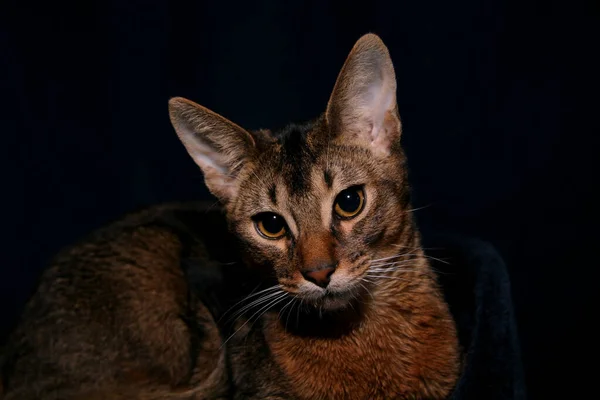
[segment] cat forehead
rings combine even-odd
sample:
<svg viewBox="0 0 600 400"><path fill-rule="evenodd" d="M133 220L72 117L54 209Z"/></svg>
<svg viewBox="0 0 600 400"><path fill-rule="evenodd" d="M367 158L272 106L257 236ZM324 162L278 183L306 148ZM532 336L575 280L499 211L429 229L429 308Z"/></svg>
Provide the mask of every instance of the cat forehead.
<svg viewBox="0 0 600 400"><path fill-rule="evenodd" d="M280 131L273 133L274 142L263 154L259 161L257 174L261 175L265 174L278 185L284 185L291 197L304 197L322 184L332 188L334 180L347 180L347 175L358 174L358 178L363 175L370 163L369 152L364 149L341 146L329 140L328 133L322 123L317 122L300 125L291 125ZM275 189L270 189L271 194Z"/></svg>
<svg viewBox="0 0 600 400"><path fill-rule="evenodd" d="M316 147L311 139L314 137L316 127L308 125L300 126L292 125L279 134L278 141L279 145L280 164L278 169L281 171L283 179L292 196L306 192L311 186L312 170L319 167L316 164L317 157L320 149Z"/></svg>
<svg viewBox="0 0 600 400"><path fill-rule="evenodd" d="M343 190L356 185L375 185L389 169L376 160L367 148L330 139L327 131L322 129L316 124L292 125L279 132L261 131L268 136L268 140L262 140L258 146L259 152L242 180L234 214L239 217L270 211L280 213L297 220L300 225L306 225L307 221L320 221L327 212L323 207L329 209L336 196Z"/></svg>

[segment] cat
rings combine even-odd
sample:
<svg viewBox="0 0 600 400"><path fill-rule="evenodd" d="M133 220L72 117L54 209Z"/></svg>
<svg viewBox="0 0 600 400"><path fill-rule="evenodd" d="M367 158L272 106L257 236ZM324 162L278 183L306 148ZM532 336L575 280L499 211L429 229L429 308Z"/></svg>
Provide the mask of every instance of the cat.
<svg viewBox="0 0 600 400"><path fill-rule="evenodd" d="M324 113L313 121L274 132L265 129L252 132L185 98L169 99L169 115L175 131L190 157L202 171L206 185L221 205L215 209L191 202L160 205L125 216L59 253L43 277L2 354L2 379L5 400L37 398L51 399L166 398L219 399L442 399L449 397L461 371L461 353L455 323L420 242L420 235L412 215L406 158L400 142L402 130L396 99L396 77L389 51L378 35L370 33L357 40L340 71Z"/></svg>

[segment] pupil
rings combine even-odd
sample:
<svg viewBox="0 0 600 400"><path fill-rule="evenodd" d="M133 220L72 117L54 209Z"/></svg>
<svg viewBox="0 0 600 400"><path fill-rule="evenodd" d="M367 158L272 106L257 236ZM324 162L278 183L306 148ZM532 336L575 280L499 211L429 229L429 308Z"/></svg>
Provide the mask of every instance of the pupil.
<svg viewBox="0 0 600 400"><path fill-rule="evenodd" d="M338 203L342 210L348 212L352 212L356 210L360 205L360 197L356 191L348 191L342 193L340 199Z"/></svg>
<svg viewBox="0 0 600 400"><path fill-rule="evenodd" d="M271 215L267 215L263 221L263 225L265 229L269 232L274 234L280 232L283 227L282 219L278 217L280 216L273 214L269 214Z"/></svg>

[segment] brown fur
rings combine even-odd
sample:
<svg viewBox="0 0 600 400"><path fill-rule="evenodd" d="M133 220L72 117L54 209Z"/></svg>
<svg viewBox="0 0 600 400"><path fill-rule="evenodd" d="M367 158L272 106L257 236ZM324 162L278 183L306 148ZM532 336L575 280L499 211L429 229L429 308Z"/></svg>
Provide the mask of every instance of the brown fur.
<svg viewBox="0 0 600 400"><path fill-rule="evenodd" d="M123 398L155 399L167 397L166 392L183 392L192 388L201 394L209 387L210 395L223 393L226 387L225 354L220 348L220 336L209 310L191 294L180 266L182 242L172 231L155 224L156 216L169 207L161 207L132 215L96 232L79 244L60 253L44 274L36 293L26 307L20 323L4 350L2 370L6 393L4 399ZM196 344L193 337L198 330L203 339ZM199 326L195 330L188 322L188 318ZM195 253L202 254L202 248L194 248ZM195 352L191 346L199 346Z"/></svg>
<svg viewBox="0 0 600 400"><path fill-rule="evenodd" d="M186 259L196 260L191 272L202 270L212 263L211 246L233 246L232 238L218 235L208 223L190 223L190 215L174 221L175 230L156 223L161 214L157 209L124 219L61 255L46 274L9 346L4 382L10 399L28 397L17 393L79 393L71 398L105 398L104 393L131 393L133 398L152 398L152 392L194 398L226 396L238 399L445 399L451 391L459 374L459 352L454 322L423 252L411 212L405 157L400 144L401 124L395 97L396 85L393 66L386 47L376 35L366 35L357 42L341 71L324 114L307 125L292 125L281 132L249 132L187 99L175 98L169 102L171 121L185 148L204 173L206 184L224 206L227 222L244 265L232 268L221 287L211 290L202 287L203 279L186 277L181 271ZM351 219L338 219L333 211L337 194L350 187L362 187L365 197L364 209ZM277 240L267 239L257 231L254 221L266 212L276 213L286 220L287 235ZM336 267L328 286L324 289L305 280L302 273L324 267ZM206 335L193 346L194 333L186 323L190 316ZM252 296L246 284L257 278L264 291ZM236 287L236 296L228 296L224 290ZM249 295L240 305L235 297Z"/></svg>
<svg viewBox="0 0 600 400"><path fill-rule="evenodd" d="M359 327L348 334L336 339L315 337L309 338L287 334L281 324L275 319L270 320L265 328L266 340L270 345L275 361L292 381L291 385L300 398L309 399L321 398L370 399L408 398L412 395L418 398L445 398L456 377L455 343L452 334L453 324L439 298L429 296L436 291L435 287L429 279L415 274L414 279L424 279L422 284L400 290L394 287L383 288L373 294L375 299L364 312L363 320Z"/></svg>

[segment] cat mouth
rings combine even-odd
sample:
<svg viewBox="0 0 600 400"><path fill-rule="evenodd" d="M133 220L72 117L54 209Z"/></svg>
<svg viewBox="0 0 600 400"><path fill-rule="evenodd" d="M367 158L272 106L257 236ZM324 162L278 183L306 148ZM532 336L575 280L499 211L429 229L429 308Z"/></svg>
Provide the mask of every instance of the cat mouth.
<svg viewBox="0 0 600 400"><path fill-rule="evenodd" d="M320 295L316 296L311 296L309 300L315 307L324 309L329 310L335 310L344 308L349 307L351 303L357 296L356 291L351 289L337 290L334 291L329 289L325 289Z"/></svg>
<svg viewBox="0 0 600 400"><path fill-rule="evenodd" d="M302 300L304 305L324 310L331 310L342 309L354 306L356 301L364 300L366 296L366 287L360 283L360 279L346 276L334 276L328 286L322 287L309 282L303 282L298 285L297 289L293 292L295 296Z"/></svg>

